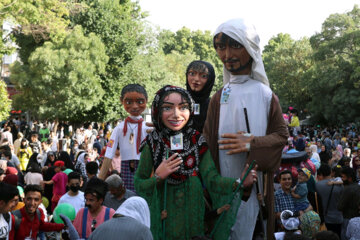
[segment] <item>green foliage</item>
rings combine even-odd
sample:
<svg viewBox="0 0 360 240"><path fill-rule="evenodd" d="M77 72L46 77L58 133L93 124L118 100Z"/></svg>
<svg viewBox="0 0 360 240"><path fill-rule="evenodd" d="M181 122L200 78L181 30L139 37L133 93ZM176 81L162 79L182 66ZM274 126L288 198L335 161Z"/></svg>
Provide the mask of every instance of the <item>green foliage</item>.
<svg viewBox="0 0 360 240"><path fill-rule="evenodd" d="M8 94L6 89L6 85L4 81L0 80L0 100L1 104L0 105L0 121L6 120L9 115L11 108L11 101L8 97Z"/></svg>
<svg viewBox="0 0 360 240"><path fill-rule="evenodd" d="M0 3L0 22L1 26L5 20L13 23L17 31L30 36L38 42L43 40L52 39L53 41L60 40L66 35L66 29L69 23L67 19L69 12L65 2L57 0L2 0ZM0 54L8 54L14 49L8 44L8 40L11 39L11 33L8 38L2 39L0 46ZM1 27L0 34L3 36L3 30Z"/></svg>
<svg viewBox="0 0 360 240"><path fill-rule="evenodd" d="M308 88L308 76L307 71L311 68L312 64L311 58L312 56L312 51L309 40L306 38L296 41L292 39L289 34L281 34L281 33L269 40L269 44L265 46L263 53L263 58L266 71L268 77L273 91L279 96L282 106L295 106L300 109L304 109L311 98Z"/></svg>
<svg viewBox="0 0 360 240"><path fill-rule="evenodd" d="M141 20L144 17L140 10L138 3L127 0L123 0L119 2L119 0L85 0L80 2L88 6L78 13L71 16L72 25L81 25L85 33L89 34L93 33L100 37L106 48L106 53L109 58L105 73L101 75L102 81L102 87L105 93L97 105L87 112L89 119L101 121L113 119L118 119L121 110L119 102L120 92L123 86L136 79L126 79L125 72L125 67L131 60L137 56L138 50L143 43L144 37L142 33L143 27Z"/></svg>
<svg viewBox="0 0 360 240"><path fill-rule="evenodd" d="M352 11L344 14L334 14L327 18L323 24L321 32L314 35L310 40L314 50L314 59L316 63L312 71L312 77L309 86L310 91L313 93L313 100L309 106L310 110L318 117L323 117L330 123L348 122L359 121L360 117L359 111L360 107L360 94L359 90L360 82L360 57L360 9L356 4Z"/></svg>
<svg viewBox="0 0 360 240"><path fill-rule="evenodd" d="M185 69L192 60L202 60L210 62L215 67L216 77L214 91L222 87L222 78L223 66L213 47L213 38L210 31L192 31L185 27L174 33L168 30L161 30L157 33L146 26L143 21L146 14L141 11L138 2L129 0L80 0L76 1L42 0L2 0L0 4L0 21L7 19L22 25L0 42L0 56L12 52L7 42L14 37L19 48L19 54L22 64L16 63L12 69L11 81L16 83L21 94L15 96L14 106L23 110L29 110L40 117L77 121L105 121L127 116L119 102L121 88L130 83L140 83L146 87L149 97L149 107L156 91L165 84L170 84L185 87ZM293 40L289 34L279 34L271 39L264 49L263 56L265 67L273 90L278 95L283 106L291 105L301 110L308 109L313 117L332 123L359 121L360 97L360 9L356 4L353 10L344 14L333 14L323 23L322 31L307 39Z"/></svg>
<svg viewBox="0 0 360 240"><path fill-rule="evenodd" d="M23 65L18 62L12 67L12 81L16 83L16 87L21 93L16 96L14 104L24 110L28 110L42 118L46 118L77 121L85 121L87 117L86 112L93 108L100 100L105 93L101 86L103 82L99 75L105 73L105 68L108 58L105 53L105 46L95 34L90 34L84 37L81 27L75 27L73 31L61 42L56 43L50 42L46 42L42 47L38 47L30 56L28 61L29 65Z"/></svg>
<svg viewBox="0 0 360 240"><path fill-rule="evenodd" d="M162 30L159 34L158 38L159 46L165 54L169 54L174 51L180 54L195 54L195 60L201 60L210 62L214 67L216 75L216 79L214 89L214 91L222 87L222 83L223 65L221 61L218 57L214 49L213 44L213 37L210 31L192 31L184 26L183 28L174 33L168 30Z"/></svg>
<svg viewBox="0 0 360 240"><path fill-rule="evenodd" d="M175 52L166 55L160 51L158 52L152 52L145 54L138 55L128 64L126 77L127 81L126 84L133 83L137 83L143 85L146 89L149 97L148 102L148 107L150 107L156 92L162 87L169 84L185 88L185 71L188 64L195 59L195 54L186 54L186 55ZM125 117L127 114L123 109L120 116Z"/></svg>

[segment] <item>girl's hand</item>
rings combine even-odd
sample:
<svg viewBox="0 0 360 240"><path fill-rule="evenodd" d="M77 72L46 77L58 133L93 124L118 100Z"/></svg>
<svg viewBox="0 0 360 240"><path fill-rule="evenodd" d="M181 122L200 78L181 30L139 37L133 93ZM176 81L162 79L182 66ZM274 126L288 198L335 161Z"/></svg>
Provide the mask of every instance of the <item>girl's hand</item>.
<svg viewBox="0 0 360 240"><path fill-rule="evenodd" d="M157 169L156 169L155 173L159 178L163 180L165 179L171 174L176 171L181 167L179 165L184 161L179 157L177 157L178 153L176 153L167 159L164 159Z"/></svg>
<svg viewBox="0 0 360 240"><path fill-rule="evenodd" d="M164 210L161 212L161 220L163 220L167 218L167 212L168 211Z"/></svg>
<svg viewBox="0 0 360 240"><path fill-rule="evenodd" d="M255 165L255 166L250 172L245 179L243 183L244 188L246 189L251 188L253 184L257 182L257 177L258 179L257 172L258 165ZM242 173L241 178L242 179L249 167L249 166L247 163Z"/></svg>
<svg viewBox="0 0 360 240"><path fill-rule="evenodd" d="M152 132L154 128L154 124L151 122L147 122L144 124L148 127L149 127L146 131L148 134Z"/></svg>
<svg viewBox="0 0 360 240"><path fill-rule="evenodd" d="M217 215L219 215L224 211L225 211L229 210L231 206L228 204L225 205L217 209Z"/></svg>

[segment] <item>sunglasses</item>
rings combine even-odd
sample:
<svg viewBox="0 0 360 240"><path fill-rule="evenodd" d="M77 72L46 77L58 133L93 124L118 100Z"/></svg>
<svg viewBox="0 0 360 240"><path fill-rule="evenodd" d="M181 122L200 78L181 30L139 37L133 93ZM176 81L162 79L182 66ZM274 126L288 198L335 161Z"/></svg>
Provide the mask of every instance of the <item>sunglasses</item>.
<svg viewBox="0 0 360 240"><path fill-rule="evenodd" d="M91 225L91 230L92 232L97 228L95 226L97 222L96 219L93 219Z"/></svg>

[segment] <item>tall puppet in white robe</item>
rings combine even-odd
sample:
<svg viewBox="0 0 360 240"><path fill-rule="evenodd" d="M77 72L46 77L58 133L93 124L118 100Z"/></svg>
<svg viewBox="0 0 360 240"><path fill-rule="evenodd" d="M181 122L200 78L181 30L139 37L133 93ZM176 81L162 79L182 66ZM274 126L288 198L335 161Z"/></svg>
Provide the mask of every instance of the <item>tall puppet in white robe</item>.
<svg viewBox="0 0 360 240"><path fill-rule="evenodd" d="M204 128L204 133L213 156L214 161L222 176L231 177L239 176L247 163L255 159L259 167L258 175L259 179L260 192L265 195L265 201L269 214L267 231L268 239L272 239L274 222L273 213L273 172L279 167L282 149L287 141L288 131L282 116L282 112L278 100L269 87L269 82L267 78L262 60L258 36L253 26L240 19L234 19L221 24L215 32L214 41L214 46L219 57L225 65L223 74L224 86L212 98L210 103L206 122ZM242 203L238 211L237 220L232 228L231 239L252 239L256 221L259 211L259 203L256 196L256 188L254 187L250 197L247 201Z"/></svg>

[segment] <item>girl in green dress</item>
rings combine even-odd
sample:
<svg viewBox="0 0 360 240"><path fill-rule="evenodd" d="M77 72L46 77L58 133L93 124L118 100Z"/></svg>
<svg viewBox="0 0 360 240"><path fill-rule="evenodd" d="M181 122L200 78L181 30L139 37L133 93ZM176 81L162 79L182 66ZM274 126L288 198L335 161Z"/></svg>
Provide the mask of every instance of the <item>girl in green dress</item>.
<svg viewBox="0 0 360 240"><path fill-rule="evenodd" d="M209 191L214 209L219 208L227 204L237 185L236 179L221 177L216 169L206 142L203 136L193 128L193 106L194 102L188 92L182 88L171 86L165 86L157 92L152 105L152 118L154 129L141 144L141 156L139 166L135 176L135 191L146 200L150 206L151 220L151 229L154 239L190 239L195 236L204 235L204 227L205 205L203 195L203 183ZM215 233L215 239L228 239L230 230L234 223L240 199L235 199ZM256 178L253 170L248 176L244 184L245 188L251 187Z"/></svg>

